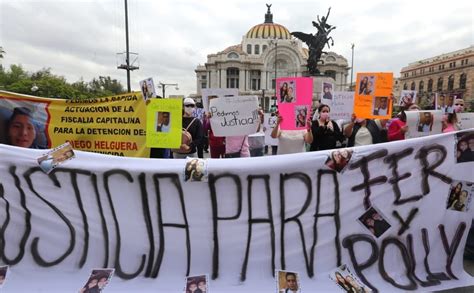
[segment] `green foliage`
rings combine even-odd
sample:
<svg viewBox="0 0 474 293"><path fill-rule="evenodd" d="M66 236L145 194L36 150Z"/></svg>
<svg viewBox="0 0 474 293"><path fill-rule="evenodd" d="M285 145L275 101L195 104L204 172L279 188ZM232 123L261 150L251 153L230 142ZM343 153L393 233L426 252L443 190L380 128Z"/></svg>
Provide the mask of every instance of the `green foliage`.
<svg viewBox="0 0 474 293"><path fill-rule="evenodd" d="M0 58L1 58L5 57L3 55L7 52L4 51L3 47L0 47Z"/></svg>
<svg viewBox="0 0 474 293"><path fill-rule="evenodd" d="M44 68L36 72L30 73L26 71L19 65L11 65L8 71L0 64L0 89L18 93L53 98L61 98L66 99L73 98L82 99L107 96L125 93L124 87L118 81L108 76L107 77L101 76L98 78L93 78L91 82L86 82L82 79L71 84L67 82L63 76L59 76L52 74L50 68ZM39 89L32 91L33 85Z"/></svg>

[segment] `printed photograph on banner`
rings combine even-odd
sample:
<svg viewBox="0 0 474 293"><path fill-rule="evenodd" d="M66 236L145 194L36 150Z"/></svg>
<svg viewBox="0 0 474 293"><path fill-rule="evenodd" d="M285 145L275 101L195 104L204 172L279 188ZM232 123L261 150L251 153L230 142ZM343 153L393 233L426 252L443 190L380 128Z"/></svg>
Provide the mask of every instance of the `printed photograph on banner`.
<svg viewBox="0 0 474 293"><path fill-rule="evenodd" d="M208 180L207 160L203 159L193 158L188 157L186 160L184 172L184 181L187 182L207 182Z"/></svg>
<svg viewBox="0 0 474 293"><path fill-rule="evenodd" d="M148 78L139 82L140 83L140 87L142 94L143 97L145 101L149 99L150 98L156 97L156 94L153 80L152 78Z"/></svg>
<svg viewBox="0 0 474 293"><path fill-rule="evenodd" d="M296 81L294 80L288 80L284 81L281 81L278 86L279 88L279 103L294 103L297 101L296 94Z"/></svg>
<svg viewBox="0 0 474 293"><path fill-rule="evenodd" d="M388 230L391 226L385 218L377 209L372 206L361 215L358 219L359 223L369 231L373 235L378 238Z"/></svg>
<svg viewBox="0 0 474 293"><path fill-rule="evenodd" d="M447 210L453 210L462 212L466 212L470 210L470 207L474 190L474 185L472 182L462 181L453 181L450 188L446 206Z"/></svg>
<svg viewBox="0 0 474 293"><path fill-rule="evenodd" d="M0 144L6 144L18 147L38 149L47 149L51 143L47 133L47 124L49 120L49 114L47 110L50 102L33 102L21 100L2 98L0 101Z"/></svg>
<svg viewBox="0 0 474 293"><path fill-rule="evenodd" d="M416 99L417 91L413 90L402 90L401 93L400 101L399 106L405 107L410 105L416 102Z"/></svg>
<svg viewBox="0 0 474 293"><path fill-rule="evenodd" d="M343 148L345 149L339 149L332 151L325 164L329 168L338 172L342 172L351 159L353 153L353 149L347 149Z"/></svg>
<svg viewBox="0 0 474 293"><path fill-rule="evenodd" d="M355 276L350 270L347 265L344 264L339 267L330 273L329 277L343 292L354 293L368 293L373 291L368 287Z"/></svg>
<svg viewBox="0 0 474 293"><path fill-rule="evenodd" d="M209 292L208 280L208 276L206 275L199 275L195 276L190 276L186 277L185 282L185 293L204 293Z"/></svg>
<svg viewBox="0 0 474 293"><path fill-rule="evenodd" d="M295 126L298 128L302 128L306 127L307 118L309 114L308 111L308 107L306 106L295 106Z"/></svg>
<svg viewBox="0 0 474 293"><path fill-rule="evenodd" d="M456 145L455 152L456 163L463 163L470 162L474 161L474 131L470 131L466 132L460 132L456 133L456 141L455 139Z"/></svg>
<svg viewBox="0 0 474 293"><path fill-rule="evenodd" d="M380 97L381 96L375 96L373 99L373 115L380 116L385 116L389 114L391 114L390 111L389 102L391 102L389 98L389 97L384 96Z"/></svg>
<svg viewBox="0 0 474 293"><path fill-rule="evenodd" d="M457 95L455 94L450 94L444 99L446 100L444 110L445 113L454 113L454 102L457 97Z"/></svg>
<svg viewBox="0 0 474 293"><path fill-rule="evenodd" d="M8 271L9 267L8 265L6 266L0 266L0 289L3 286L6 281Z"/></svg>
<svg viewBox="0 0 474 293"><path fill-rule="evenodd" d="M376 80L374 75L362 75L359 83L358 94L361 95L369 95L373 94Z"/></svg>
<svg viewBox="0 0 474 293"><path fill-rule="evenodd" d="M171 121L170 116L171 118L171 113L169 112L156 112L156 131L159 132L169 132L171 128Z"/></svg>
<svg viewBox="0 0 474 293"><path fill-rule="evenodd" d="M43 171L48 174L54 169L65 162L75 157L74 151L71 145L67 141L67 143L61 145L51 150L47 153L37 159L38 164Z"/></svg>
<svg viewBox="0 0 474 293"><path fill-rule="evenodd" d="M86 283L79 291L79 293L87 293L102 292L108 284L109 284L114 272L114 269L111 269L106 268L102 269L93 269Z"/></svg>
<svg viewBox="0 0 474 293"><path fill-rule="evenodd" d="M332 100L333 96L333 84L331 83L323 82L323 87L322 92L323 94L322 99L328 100Z"/></svg>
<svg viewBox="0 0 474 293"><path fill-rule="evenodd" d="M418 114L417 131L421 133L423 133L423 135L429 135L433 128L434 117L432 113L432 112L419 111Z"/></svg>
<svg viewBox="0 0 474 293"><path fill-rule="evenodd" d="M276 270L276 292L279 293L290 293L301 292L301 285L299 275L299 273L295 272L279 270Z"/></svg>

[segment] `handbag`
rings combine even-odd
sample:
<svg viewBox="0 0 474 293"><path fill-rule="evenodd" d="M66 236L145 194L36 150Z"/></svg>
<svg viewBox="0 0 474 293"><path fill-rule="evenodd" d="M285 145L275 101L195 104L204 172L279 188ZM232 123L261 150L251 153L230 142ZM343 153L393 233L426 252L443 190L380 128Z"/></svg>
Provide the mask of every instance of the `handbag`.
<svg viewBox="0 0 474 293"><path fill-rule="evenodd" d="M244 135L244 139L243 139L241 147L238 152L226 153L225 152L224 158L240 158L241 156L241 151L243 147L244 142L246 137Z"/></svg>
<svg viewBox="0 0 474 293"><path fill-rule="evenodd" d="M187 127L182 129L181 145L182 144L184 144L190 146L190 145L192 142L192 135L187 131L197 118L194 118L189 124ZM171 151L178 153L183 153L183 151L179 148L175 148L177 149L171 149ZM190 149L188 153L192 150ZM186 153L185 151L184 153Z"/></svg>

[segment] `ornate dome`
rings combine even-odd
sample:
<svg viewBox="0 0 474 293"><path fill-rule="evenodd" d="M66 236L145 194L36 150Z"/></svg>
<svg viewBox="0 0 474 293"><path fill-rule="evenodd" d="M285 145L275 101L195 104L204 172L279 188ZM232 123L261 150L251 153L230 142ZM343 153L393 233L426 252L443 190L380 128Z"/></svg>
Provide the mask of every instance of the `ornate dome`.
<svg viewBox="0 0 474 293"><path fill-rule="evenodd" d="M285 27L279 24L271 23L262 23L264 24L260 24L256 25L250 29L246 35L247 38L253 38L272 39L276 38L281 39L291 39L291 36L289 30Z"/></svg>
<svg viewBox="0 0 474 293"><path fill-rule="evenodd" d="M270 10L271 5L266 4L268 9L265 15L265 22L254 26L247 32L246 37L249 38L273 39L275 38L282 39L291 39L291 34L287 28L279 24L273 23L273 16Z"/></svg>

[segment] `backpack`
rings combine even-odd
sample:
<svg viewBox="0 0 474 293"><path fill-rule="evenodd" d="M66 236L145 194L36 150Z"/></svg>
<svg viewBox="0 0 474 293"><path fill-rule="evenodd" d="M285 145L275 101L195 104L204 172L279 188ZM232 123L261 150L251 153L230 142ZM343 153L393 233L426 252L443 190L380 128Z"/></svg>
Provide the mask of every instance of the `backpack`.
<svg viewBox="0 0 474 293"><path fill-rule="evenodd" d="M184 144L190 146L190 145L192 142L192 137L191 133L188 132L188 130L197 118L194 118L188 125L187 127L182 129L182 133L181 144ZM179 153L184 153L182 152L184 151L179 148L175 149L171 149L172 152ZM190 149L187 153L188 153L192 150Z"/></svg>

